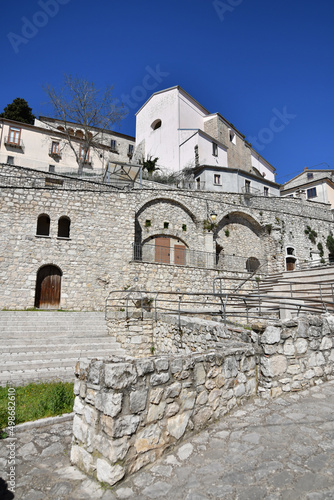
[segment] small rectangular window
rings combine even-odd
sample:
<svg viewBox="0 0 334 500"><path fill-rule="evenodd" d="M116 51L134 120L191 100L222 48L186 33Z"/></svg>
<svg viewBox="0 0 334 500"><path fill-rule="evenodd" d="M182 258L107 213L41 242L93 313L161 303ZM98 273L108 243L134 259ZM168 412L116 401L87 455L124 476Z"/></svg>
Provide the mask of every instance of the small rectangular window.
<svg viewBox="0 0 334 500"><path fill-rule="evenodd" d="M245 191L246 193L250 193L251 189L251 182L249 180L245 180Z"/></svg>
<svg viewBox="0 0 334 500"><path fill-rule="evenodd" d="M7 164L14 165L14 157L12 156L8 156L7 159Z"/></svg>
<svg viewBox="0 0 334 500"><path fill-rule="evenodd" d="M49 165L49 172L51 173L55 173L55 165Z"/></svg>
<svg viewBox="0 0 334 500"><path fill-rule="evenodd" d="M168 222L164 222L164 229L168 229L169 225L169 223Z"/></svg>
<svg viewBox="0 0 334 500"><path fill-rule="evenodd" d="M218 147L217 143L213 142L212 145L212 155L214 156L218 156Z"/></svg>
<svg viewBox="0 0 334 500"><path fill-rule="evenodd" d="M311 188L307 190L307 197L308 199L317 197L317 192L315 187L313 188Z"/></svg>
<svg viewBox="0 0 334 500"><path fill-rule="evenodd" d="M11 144L19 145L20 143L21 128L12 127L10 127L9 130L8 143Z"/></svg>
<svg viewBox="0 0 334 500"><path fill-rule="evenodd" d="M313 179L314 175L313 177L313 173L309 172L307 174L307 179L310 179L308 180Z"/></svg>
<svg viewBox="0 0 334 500"><path fill-rule="evenodd" d="M269 195L269 188L268 187L264 187L264 196L268 197Z"/></svg>
<svg viewBox="0 0 334 500"><path fill-rule="evenodd" d="M113 140L112 138L110 146L112 151L116 151L117 149L117 147L116 140Z"/></svg>
<svg viewBox="0 0 334 500"><path fill-rule="evenodd" d="M51 153L53 154L57 154L58 156L59 152L59 142L53 141L52 140Z"/></svg>
<svg viewBox="0 0 334 500"><path fill-rule="evenodd" d="M214 174L214 184L216 185L220 185L221 183L221 175L219 174Z"/></svg>

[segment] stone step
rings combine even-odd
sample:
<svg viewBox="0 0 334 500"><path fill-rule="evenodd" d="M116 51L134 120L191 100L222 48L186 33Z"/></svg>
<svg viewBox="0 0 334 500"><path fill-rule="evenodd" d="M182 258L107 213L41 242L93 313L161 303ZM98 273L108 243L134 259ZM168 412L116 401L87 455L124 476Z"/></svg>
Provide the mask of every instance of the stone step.
<svg viewBox="0 0 334 500"><path fill-rule="evenodd" d="M72 354L89 353L89 356L94 356L103 355L104 352L109 353L115 350L119 351L122 350L116 342L111 344L99 343L101 344L85 344L73 346L69 350L68 346L52 346L52 349L45 346L30 345L26 346L0 347L0 358L2 364L6 363L9 358L13 358L17 359L21 358L23 359L34 356L35 358L40 357L50 358L51 357L59 357L60 352L65 357Z"/></svg>
<svg viewBox="0 0 334 500"><path fill-rule="evenodd" d="M39 382L53 380L74 380L74 370L78 359L92 359L96 357L124 356L125 352L113 336L109 335L103 312L13 311L0 311L0 385L4 385L8 382L17 385L25 385L31 382Z"/></svg>
<svg viewBox="0 0 334 500"><path fill-rule="evenodd" d="M66 348L67 350L73 347L80 348L81 349L87 346L91 348L95 347L100 348L104 347L109 348L119 347L118 342L111 336L109 337L104 337L98 338L92 342L88 339L83 337L77 338L63 338L61 342L55 342L55 339L27 339L25 342L21 339L11 339L8 343L0 345L0 352L4 353L13 351L14 350L17 352L30 350L31 351L37 350L38 351L45 350L50 352L56 349Z"/></svg>
<svg viewBox="0 0 334 500"><path fill-rule="evenodd" d="M33 335L37 338L38 337L42 338L49 337L71 337L69 336L78 337L97 337L103 335L108 336L107 329L104 330L91 327L93 328L85 329L83 328L78 330L76 329L52 329L39 329L37 332L36 329L26 329L21 331L17 329L13 328L9 328L4 331L0 332L0 339L9 339L13 337L18 338L26 338L31 336L29 335Z"/></svg>
<svg viewBox="0 0 334 500"><path fill-rule="evenodd" d="M26 356L22 355L12 356L13 360L9 355L2 364L2 367L6 370L12 370L23 369L24 365L28 369L47 366L48 367L54 367L73 366L73 370L78 359L89 358L87 359L99 358L107 358L110 356L120 356L125 353L120 350L112 350L108 351L104 350L97 350L96 352L92 351L86 351L82 352L78 351L72 351L69 353L59 352L55 353L55 357L51 359L49 355L40 354L36 356L27 354Z"/></svg>
<svg viewBox="0 0 334 500"><path fill-rule="evenodd" d="M6 386L7 382L8 384L17 386L22 385L26 385L30 383L36 383L40 382L53 381L74 382L75 379L73 366L70 367L56 368L44 368L30 370L4 371L0 372L0 386Z"/></svg>

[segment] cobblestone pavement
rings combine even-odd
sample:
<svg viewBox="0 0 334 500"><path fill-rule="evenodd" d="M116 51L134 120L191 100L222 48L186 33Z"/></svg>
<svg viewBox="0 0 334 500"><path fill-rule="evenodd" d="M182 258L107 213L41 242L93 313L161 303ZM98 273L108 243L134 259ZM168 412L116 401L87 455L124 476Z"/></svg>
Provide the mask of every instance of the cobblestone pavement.
<svg viewBox="0 0 334 500"><path fill-rule="evenodd" d="M236 409L227 416L200 433L189 437L153 465L140 471L113 489L103 489L95 482L70 465L69 456L71 437L71 422L59 423L48 427L30 428L16 434L17 484L15 499L33 500L94 499L110 500L129 499L137 500L152 499L195 500L216 499L246 500L303 499L313 500L334 499L334 380L302 392L289 394L269 402L258 398ZM0 444L0 470L6 470L7 439Z"/></svg>

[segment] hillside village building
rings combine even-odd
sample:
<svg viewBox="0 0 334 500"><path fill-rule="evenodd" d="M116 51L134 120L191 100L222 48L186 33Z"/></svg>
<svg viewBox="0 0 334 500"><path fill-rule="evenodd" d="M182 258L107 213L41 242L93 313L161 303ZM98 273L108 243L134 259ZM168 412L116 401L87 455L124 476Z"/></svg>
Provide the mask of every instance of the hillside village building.
<svg viewBox="0 0 334 500"><path fill-rule="evenodd" d="M267 196L279 196L279 186L275 182L275 168L256 152L241 133L219 113L211 113L180 87L176 86L153 94L137 113L136 122L136 144L137 150L144 158L151 157L158 157L158 166L171 172L180 172L184 169L191 170L194 181L195 188L221 192L243 192Z"/></svg>
<svg viewBox="0 0 334 500"><path fill-rule="evenodd" d="M136 189L122 190L89 181L77 180L54 174L2 164L0 168L0 232L0 301L2 308L54 307L75 310L104 310L106 298L112 290L127 289L135 284L142 289L164 291L212 292L214 277L224 278L226 285L233 282L234 277L247 278L256 268L261 275L285 270L310 260L312 253L321 242L324 250L324 259L329 259L325 241L333 228L333 215L330 206L301 199L259 196L251 197L234 193L198 192L176 189ZM317 238L312 242L304 230L308 227L317 230ZM212 212L217 215L214 223L209 219Z"/></svg>
<svg viewBox="0 0 334 500"><path fill-rule="evenodd" d="M309 200L324 203L329 203L334 209L334 171L327 169L312 169L305 168L305 170L284 184L281 189L281 196L286 197L299 197L303 195Z"/></svg>
<svg viewBox="0 0 334 500"><path fill-rule="evenodd" d="M139 157L157 156L161 165L174 172L187 168L193 176L195 189L181 189L147 183L117 185L73 178L63 174L77 170L75 159L65 142L64 126L56 120L43 118L30 125L3 119L0 123L0 232L0 303L7 308L51 307L78 310L103 310L107 296L114 290L127 289L135 283L142 289L174 292L178 290L212 292L214 279L223 278L226 286L232 286L233 278L245 279L255 272L264 275L293 269L317 257L325 261L333 258L326 247L327 238L333 231L333 214L327 198L322 198L323 203L310 203L308 199L281 197L275 179L275 169L251 148L237 129L217 113L211 114L178 86L154 94L137 114L137 146L134 152L134 138L108 131L101 138L99 151L92 153L84 170L101 175L109 163L122 160L134 169ZM73 140L80 149L83 131L73 123ZM331 185L328 175L323 182L312 170L319 185Z"/></svg>
<svg viewBox="0 0 334 500"><path fill-rule="evenodd" d="M64 125L61 121L45 117L35 120L34 125L14 121L6 119L0 119L0 162L47 172L65 174L75 174L78 170L78 165L74 154L67 142ZM108 163L114 161L128 163L134 152L135 138L112 131L104 131L96 137L97 147L88 151L83 167L83 174L100 175L106 170ZM83 132L79 125L74 124L69 129L74 146L77 150L78 156L83 155L82 146ZM96 134L96 128L91 130Z"/></svg>

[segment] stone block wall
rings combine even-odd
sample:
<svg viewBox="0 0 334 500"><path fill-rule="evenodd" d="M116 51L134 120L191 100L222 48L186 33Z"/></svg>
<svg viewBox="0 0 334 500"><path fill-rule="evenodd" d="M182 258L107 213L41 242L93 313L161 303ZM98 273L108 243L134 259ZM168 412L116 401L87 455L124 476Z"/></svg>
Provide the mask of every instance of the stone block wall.
<svg viewBox="0 0 334 500"><path fill-rule="evenodd" d="M327 258L326 238L333 229L333 215L329 206L298 199L254 197L247 200L241 195L231 193L191 192L183 190L147 189L127 191L112 189L102 192L92 191L94 184L79 181L59 189L33 186L32 182L39 179L33 170L26 181L21 170L9 165L0 165L0 177L10 175L18 185L0 187L0 231L4 236L0 241L0 307L5 308L29 308L34 306L37 273L42 266L55 265L61 270L61 301L58 308L77 310L103 310L108 292L132 286L135 278L142 289L196 292L212 291L213 278L219 276L228 277L229 266L227 260L222 274L217 270L167 264L148 264L132 261L132 244L139 238L140 242L159 236L174 236L187 244L190 250L215 252L217 242L226 249L236 247L240 256L247 257L254 250L249 247L246 229L258 228L252 242L258 256L265 255L269 261L269 271L276 272L284 270L286 246L295 247L295 256L300 261L309 259L312 252L322 243ZM40 214L46 214L51 218L50 236L36 235L37 220ZM65 216L71 220L70 238L58 238L57 233L58 218ZM208 210L217 211L216 227L209 234L203 224L208 217ZM318 231L315 243L311 242L305 232L307 226ZM224 231L228 217L235 221L228 237ZM245 266L241 265L236 277L246 276ZM145 228L145 220L150 220L152 225ZM164 229L164 221L169 223L169 229ZM181 228L185 224L187 231Z"/></svg>
<svg viewBox="0 0 334 500"><path fill-rule="evenodd" d="M143 357L153 354L189 354L193 352L205 352L209 349L221 348L223 344L231 341L251 343L250 331L240 328L225 327L222 323L201 318L194 318L181 317L180 324L177 316L158 315L156 322L153 313L144 312L143 318L139 320L140 313L127 319L124 312L109 315L107 322L109 334L115 337L130 356Z"/></svg>
<svg viewBox="0 0 334 500"><path fill-rule="evenodd" d="M309 386L334 378L334 317L328 314L323 316L304 316L273 325L269 325L259 337L259 344L262 352L260 359L259 393L266 397L277 396L283 392L297 391Z"/></svg>
<svg viewBox="0 0 334 500"><path fill-rule="evenodd" d="M256 355L253 347L248 345L220 351L183 356L173 355L140 359L131 358L104 360L93 360L87 365L81 362L76 367L75 399L73 430L74 435L71 453L71 461L88 474L93 475L100 481L111 485L157 459L165 449L177 443L186 433L203 428L207 423L219 418L239 403L256 392Z"/></svg>

